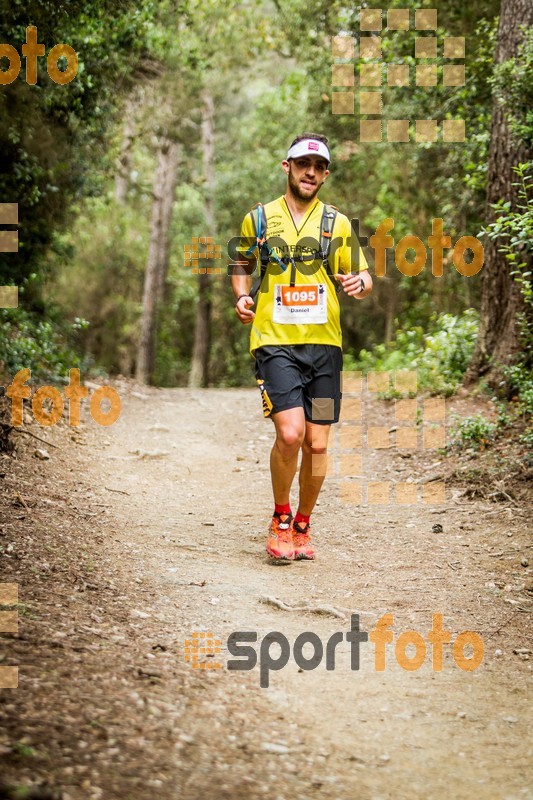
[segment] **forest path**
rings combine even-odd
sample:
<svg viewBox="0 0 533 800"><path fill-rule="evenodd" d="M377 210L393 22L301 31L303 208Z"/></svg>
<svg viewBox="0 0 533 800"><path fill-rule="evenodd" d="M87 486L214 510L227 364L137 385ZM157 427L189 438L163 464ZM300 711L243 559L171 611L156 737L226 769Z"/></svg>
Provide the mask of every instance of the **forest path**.
<svg viewBox="0 0 533 800"><path fill-rule="evenodd" d="M339 480L328 477L313 519L318 560L274 567L263 551L271 499L268 465L273 426L261 418L256 390L133 389L122 386L122 417L110 429L99 428L88 418L66 447L64 431L46 432L63 446L37 466L42 486L34 507L55 514L54 530L71 542L64 555L70 577L75 547L85 548L69 588L56 571L54 596L42 589L34 617L22 618L14 652L21 664L19 689L10 695L11 711L20 716L16 736L27 732L26 744L48 754L37 766L7 753L8 775L34 780L45 775L50 785L61 788L63 800L165 797L171 800L230 798L399 800L461 798L520 800L532 797L528 689L532 662L512 650L528 647L525 629L531 604L524 592L532 571L520 564L529 552L525 516L517 507L464 499L450 486L445 505L356 505L339 501ZM383 613L393 614L394 643L402 631L417 630L426 640L427 656L419 670L409 671L397 664L394 644L387 645L385 671L375 671L373 643L362 642L360 670L351 670L350 645L345 638L336 647L335 670L326 672L325 663L303 672L294 661L293 643L305 630L317 634L324 645L333 634L350 630L350 613L359 613L361 629L370 632ZM260 687L260 665L249 671L228 670L227 637L234 631L257 632L257 654L267 633L277 630L287 638L291 650L286 667L269 673L269 688ZM469 672L457 667L450 644L445 645L442 672L433 671L428 633L434 613L441 613L453 640L464 630L476 631L484 640L485 656L480 668ZM426 453L407 459L390 449L363 451L363 480L417 480L432 464ZM195 632L212 632L222 643L218 670L194 669L185 661L184 643ZM335 608L346 618L280 609L260 601L267 595L290 606L302 602ZM393 425L392 405L372 398L365 406L366 425ZM20 577L19 595L29 594L28 577ZM79 536L85 522L84 544L71 538L73 524ZM67 507L57 510L59 493L70 498ZM463 399L456 410L462 414L469 401Z"/></svg>

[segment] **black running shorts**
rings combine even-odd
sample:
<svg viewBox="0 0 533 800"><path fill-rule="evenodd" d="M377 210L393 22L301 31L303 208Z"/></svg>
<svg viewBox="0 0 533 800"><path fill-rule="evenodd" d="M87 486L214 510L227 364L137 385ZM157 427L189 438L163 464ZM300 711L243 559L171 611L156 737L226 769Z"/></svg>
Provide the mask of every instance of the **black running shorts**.
<svg viewBox="0 0 533 800"><path fill-rule="evenodd" d="M255 374L262 396L264 417L268 417L278 412L297 407L303 407L306 421L320 424L329 424L338 422L340 413L341 397L342 350L338 346L315 344L266 346L255 349Z"/></svg>

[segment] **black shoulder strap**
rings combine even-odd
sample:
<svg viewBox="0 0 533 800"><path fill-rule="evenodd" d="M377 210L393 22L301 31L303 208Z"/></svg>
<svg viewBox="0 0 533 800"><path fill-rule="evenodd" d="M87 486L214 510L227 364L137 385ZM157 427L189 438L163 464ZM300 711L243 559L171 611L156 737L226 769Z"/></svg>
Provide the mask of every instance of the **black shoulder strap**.
<svg viewBox="0 0 533 800"><path fill-rule="evenodd" d="M248 252L250 253L257 247L260 258L260 275L251 289L250 296L254 299L263 281L272 253L266 240L267 220L263 204L257 203L250 212L252 219L256 240L256 244L252 246ZM334 205L324 205L320 228L320 250L317 254L321 259L326 272L337 292L342 288L336 280L329 262L329 257L333 230L338 211Z"/></svg>
<svg viewBox="0 0 533 800"><path fill-rule="evenodd" d="M250 212L254 228L254 233L256 237L256 245L251 250L257 247L260 259L260 275L256 280L249 294L253 299L259 290L266 272L270 256L269 250L266 241L266 235L267 223L266 214L262 203L257 203Z"/></svg>
<svg viewBox="0 0 533 800"><path fill-rule="evenodd" d="M332 234L338 210L334 205L324 205L321 222L320 231L320 249L323 265L337 292L340 291L341 286L336 280L333 273L329 260L330 249L331 245Z"/></svg>

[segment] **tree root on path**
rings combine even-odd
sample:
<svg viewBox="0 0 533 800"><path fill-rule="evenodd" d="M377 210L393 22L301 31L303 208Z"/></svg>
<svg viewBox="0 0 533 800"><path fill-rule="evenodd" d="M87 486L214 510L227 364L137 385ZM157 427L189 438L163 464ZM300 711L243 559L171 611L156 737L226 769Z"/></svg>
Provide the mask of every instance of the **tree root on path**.
<svg viewBox="0 0 533 800"><path fill-rule="evenodd" d="M307 611L312 613L330 616L345 620L347 615L332 606L326 605L313 605L307 601L299 603L294 605L290 605L274 597L268 596L262 596L258 600L264 604L271 605L281 610L290 612L295 611Z"/></svg>

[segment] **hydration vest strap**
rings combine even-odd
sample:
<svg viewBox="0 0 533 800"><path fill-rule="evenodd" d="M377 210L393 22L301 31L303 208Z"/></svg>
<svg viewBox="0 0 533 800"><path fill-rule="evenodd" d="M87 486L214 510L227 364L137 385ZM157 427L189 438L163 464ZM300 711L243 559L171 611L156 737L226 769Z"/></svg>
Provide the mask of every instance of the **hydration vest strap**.
<svg viewBox="0 0 533 800"><path fill-rule="evenodd" d="M341 290L341 285L335 278L330 265L329 257L331 245L332 234L338 209L331 205L325 205L323 211L320 230L320 244L322 261L325 269L337 292Z"/></svg>
<svg viewBox="0 0 533 800"><path fill-rule="evenodd" d="M267 222L263 204L259 203L250 211L256 242L246 251L245 255L250 257L257 248L259 254L260 262L260 274L250 292L250 297L255 297L264 279L269 262L271 258L281 265L284 271L291 262L291 274L290 285L294 287L296 279L296 261L308 261L302 257L279 258L268 245L266 238ZM329 256L331 244L332 234L338 209L331 205L325 205L322 214L320 229L320 249L315 255L315 259L320 258L328 276L337 292L342 288L335 278L329 262Z"/></svg>

